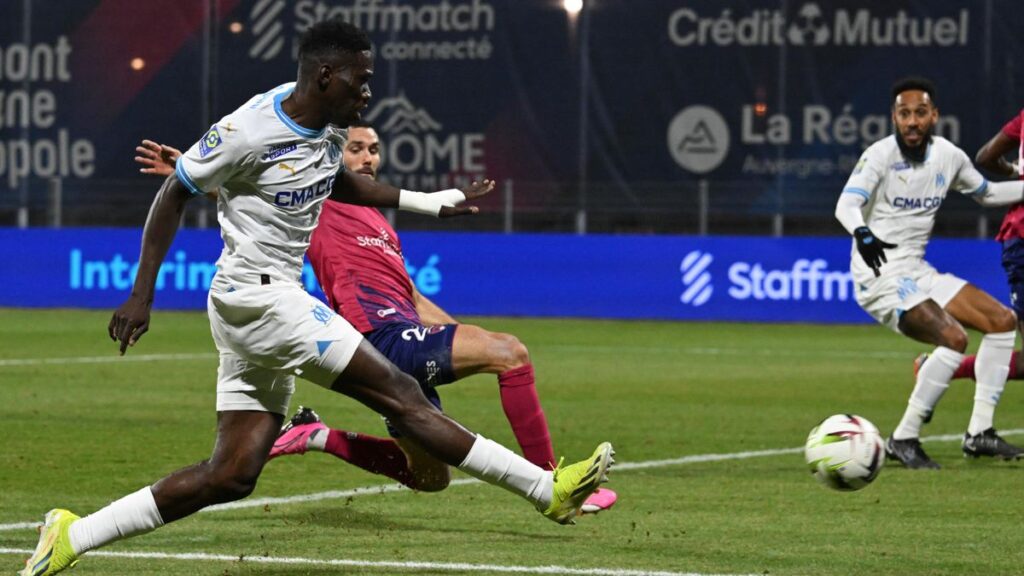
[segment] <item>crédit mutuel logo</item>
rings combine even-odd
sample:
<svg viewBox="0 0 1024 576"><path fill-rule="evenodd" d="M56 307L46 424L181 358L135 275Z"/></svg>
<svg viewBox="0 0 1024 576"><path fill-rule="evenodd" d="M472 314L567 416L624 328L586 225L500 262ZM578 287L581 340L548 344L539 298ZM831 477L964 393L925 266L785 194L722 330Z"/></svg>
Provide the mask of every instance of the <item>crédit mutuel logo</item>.
<svg viewBox="0 0 1024 576"><path fill-rule="evenodd" d="M671 41L678 46L728 46L751 47L778 46L811 47L834 46L888 47L893 46L926 47L947 47L966 46L969 38L969 8L964 8L944 14L913 15L903 8L892 12L889 3L873 3L870 8L836 8L827 13L817 2L806 2L792 11L757 9L744 12L726 6L716 14L703 14L691 7L680 7L672 12L668 20L668 34Z"/></svg>
<svg viewBox="0 0 1024 576"><path fill-rule="evenodd" d="M394 2L390 0L302 0L295 2L284 0L257 0L250 9L248 31L253 39L249 52L250 58L268 61L284 53L289 45L292 58L297 55L298 40L303 32L315 23L332 18L341 18L361 28L375 38L375 56L387 60L486 60L491 58L494 48L489 35L496 27L496 11L488 0L426 0L415 2Z"/></svg>
<svg viewBox="0 0 1024 576"><path fill-rule="evenodd" d="M477 132L450 132L426 109L413 104L403 92L397 96L385 98L375 102L363 117L364 121L375 127L381 137L384 161L381 178L392 185L408 189L440 189L463 186L484 177L487 171L485 159L485 134Z"/></svg>

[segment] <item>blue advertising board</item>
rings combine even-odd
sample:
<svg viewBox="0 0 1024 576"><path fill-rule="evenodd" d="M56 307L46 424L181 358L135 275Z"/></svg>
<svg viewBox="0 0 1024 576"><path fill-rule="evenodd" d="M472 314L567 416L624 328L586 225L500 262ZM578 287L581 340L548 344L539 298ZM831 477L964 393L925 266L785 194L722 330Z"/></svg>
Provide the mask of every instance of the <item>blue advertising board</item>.
<svg viewBox="0 0 1024 576"><path fill-rule="evenodd" d="M872 321L854 301L854 286L848 268L851 241L842 238L691 237L687 236L526 235L410 232L402 234L408 271L420 291L454 314L773 322L854 323ZM142 231L133 229L71 229L61 230L0 228L0 242L8 248L0 266L0 307L116 308L130 292ZM222 244L216 230L182 230L168 253L157 283L156 309L205 309L206 294ZM991 241L938 239L929 243L928 258L937 268L965 278L1005 302L1008 296L997 243ZM312 293L323 297L308 264L301 280Z"/></svg>

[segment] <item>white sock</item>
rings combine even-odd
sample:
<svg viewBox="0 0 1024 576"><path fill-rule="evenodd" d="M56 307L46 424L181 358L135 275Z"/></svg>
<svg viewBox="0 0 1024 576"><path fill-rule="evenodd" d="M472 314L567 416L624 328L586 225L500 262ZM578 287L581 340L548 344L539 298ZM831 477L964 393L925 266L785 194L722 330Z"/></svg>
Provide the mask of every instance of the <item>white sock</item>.
<svg viewBox="0 0 1024 576"><path fill-rule="evenodd" d="M533 502L540 511L550 506L553 489L553 474L533 464L503 446L478 435L464 461L457 467L471 476L506 489Z"/></svg>
<svg viewBox="0 0 1024 576"><path fill-rule="evenodd" d="M98 511L72 523L69 528L69 541L76 554L80 555L93 549L98 548L114 541L151 531L163 525L163 521L158 510L150 487L148 486L112 503Z"/></svg>
<svg viewBox="0 0 1024 576"><path fill-rule="evenodd" d="M326 447L326 442L329 434L327 429L319 429L311 433L307 439L306 447L307 451L310 450L319 451L323 452Z"/></svg>
<svg viewBox="0 0 1024 576"><path fill-rule="evenodd" d="M952 376L963 358L963 354L945 347L937 347L919 369L916 383L904 415L899 425L893 433L892 438L899 440L919 437L921 426L931 413L947 389Z"/></svg>
<svg viewBox="0 0 1024 576"><path fill-rule="evenodd" d="M1005 387L1014 346L1016 333L1012 331L1008 332L986 334L982 339L975 361L976 389L974 400L974 407L968 429L969 435L976 435L993 426L994 410Z"/></svg>

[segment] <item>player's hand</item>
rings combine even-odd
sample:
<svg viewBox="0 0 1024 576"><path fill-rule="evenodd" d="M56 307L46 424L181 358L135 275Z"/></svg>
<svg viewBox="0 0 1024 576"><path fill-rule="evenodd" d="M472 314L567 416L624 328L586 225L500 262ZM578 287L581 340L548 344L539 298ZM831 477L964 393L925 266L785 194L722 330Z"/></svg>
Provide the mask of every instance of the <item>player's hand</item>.
<svg viewBox="0 0 1024 576"><path fill-rule="evenodd" d="M148 331L150 319L150 310L151 304L142 298L132 295L115 311L108 326L108 333L111 339L120 342L120 354L124 355L128 346L133 346L144 333Z"/></svg>
<svg viewBox="0 0 1024 576"><path fill-rule="evenodd" d="M144 166L140 169L140 173L167 176L174 172L176 160L183 154L178 150L170 146L159 144L150 140L143 140L141 144L135 148L138 155L134 157L135 162Z"/></svg>
<svg viewBox="0 0 1024 576"><path fill-rule="evenodd" d="M466 200L471 200L482 196L490 192L494 187L494 180L485 179L481 182L474 181L469 185L459 189L464 195ZM440 217L447 217L471 214L475 214L479 212L478 206L471 206L458 205L454 206L442 206L438 215Z"/></svg>
<svg viewBox="0 0 1024 576"><path fill-rule="evenodd" d="M880 276L880 268L882 264L887 262L884 249L896 248L897 245L885 242L875 236L867 226L863 226L854 230L854 234L856 241L858 251L865 262L873 271L876 277Z"/></svg>

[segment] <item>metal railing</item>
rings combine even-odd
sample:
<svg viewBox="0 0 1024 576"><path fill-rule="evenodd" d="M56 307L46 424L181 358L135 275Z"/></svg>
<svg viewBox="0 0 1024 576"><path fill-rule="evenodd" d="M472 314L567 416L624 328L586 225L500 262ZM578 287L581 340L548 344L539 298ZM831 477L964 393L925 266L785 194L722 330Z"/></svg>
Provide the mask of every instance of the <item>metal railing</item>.
<svg viewBox="0 0 1024 576"><path fill-rule="evenodd" d="M651 182L634 183L627 187L589 183L586 206L581 207L572 183L507 181L500 183L496 191L476 201L482 211L476 216L442 221L399 211L385 211L399 230L450 230L504 232L600 233L783 236L840 235L845 233L832 216L838 188L825 190L798 190L780 199L774 186L749 182L700 180L675 183ZM76 226L140 227L145 221L153 195L160 184L155 178L83 181L54 179L36 182L25 203L0 204L0 225L61 227ZM948 194L935 225L936 236L989 238L1002 216L1002 210L985 210L960 194ZM216 206L208 200L196 200L189 204L182 224L187 227L204 228L216 226Z"/></svg>

